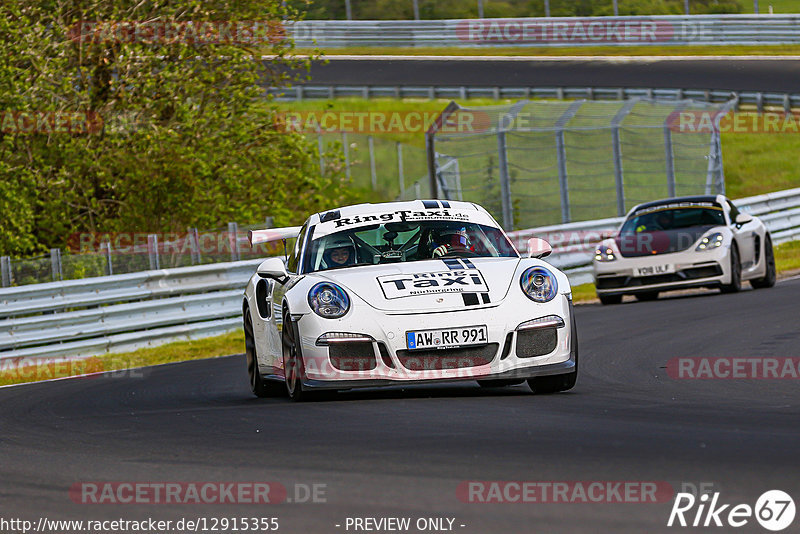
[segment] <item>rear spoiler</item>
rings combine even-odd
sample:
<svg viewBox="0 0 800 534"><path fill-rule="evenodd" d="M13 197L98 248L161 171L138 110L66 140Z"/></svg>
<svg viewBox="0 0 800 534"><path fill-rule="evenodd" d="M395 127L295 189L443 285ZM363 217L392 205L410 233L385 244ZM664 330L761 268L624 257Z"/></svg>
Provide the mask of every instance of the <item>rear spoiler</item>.
<svg viewBox="0 0 800 534"><path fill-rule="evenodd" d="M257 244L277 241L294 238L298 237L302 227L298 226L294 227L277 228L261 230L252 230L248 231L248 240L251 247Z"/></svg>

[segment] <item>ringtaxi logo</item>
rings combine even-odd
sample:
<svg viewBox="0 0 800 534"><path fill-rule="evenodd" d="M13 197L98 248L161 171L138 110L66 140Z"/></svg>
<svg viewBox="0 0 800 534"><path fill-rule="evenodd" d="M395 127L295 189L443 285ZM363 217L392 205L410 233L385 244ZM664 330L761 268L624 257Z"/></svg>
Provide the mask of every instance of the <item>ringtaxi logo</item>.
<svg viewBox="0 0 800 534"><path fill-rule="evenodd" d="M754 519L765 529L776 532L784 530L791 525L794 520L796 512L795 504L791 496L780 490L769 490L761 495L753 507L748 504L722 504L720 500L720 493L716 491L713 495L703 494L698 498L690 493L677 493L668 521L666 526L695 527L721 527L725 526L737 528L747 525Z"/></svg>

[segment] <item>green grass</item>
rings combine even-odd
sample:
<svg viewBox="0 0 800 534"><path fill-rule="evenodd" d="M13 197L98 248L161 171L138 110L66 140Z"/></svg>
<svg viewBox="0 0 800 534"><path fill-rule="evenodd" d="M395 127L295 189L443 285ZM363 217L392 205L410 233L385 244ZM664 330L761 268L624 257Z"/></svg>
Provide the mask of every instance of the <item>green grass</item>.
<svg viewBox="0 0 800 534"><path fill-rule="evenodd" d="M532 47L521 46L511 47L420 47L416 48L396 47L374 47L330 48L323 51L326 56L349 55L397 55L420 56L626 56L722 56L755 55L800 55L800 45L742 45L632 46ZM312 53L312 50L300 50L299 53Z"/></svg>
<svg viewBox="0 0 800 534"><path fill-rule="evenodd" d="M773 14L800 13L800 3L796 0L759 0L759 10L760 14L768 14L770 4L773 8ZM742 3L745 8L745 13L754 13L754 2L751 0L747 0Z"/></svg>
<svg viewBox="0 0 800 534"><path fill-rule="evenodd" d="M174 342L150 348L146 348L131 352L101 355L79 360L44 359L36 365L19 366L13 359L0 360L0 386L74 376L109 371L115 371L162 364L230 355L244 352L244 335L242 329L223 335L195 340Z"/></svg>

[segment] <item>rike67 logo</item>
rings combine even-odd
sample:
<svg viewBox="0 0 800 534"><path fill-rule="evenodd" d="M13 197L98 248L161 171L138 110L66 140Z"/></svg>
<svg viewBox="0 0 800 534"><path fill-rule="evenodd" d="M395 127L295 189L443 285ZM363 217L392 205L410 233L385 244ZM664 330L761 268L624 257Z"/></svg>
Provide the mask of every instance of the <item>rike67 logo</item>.
<svg viewBox="0 0 800 534"><path fill-rule="evenodd" d="M780 490L771 490L762 494L757 500L754 507L747 504L738 504L734 505L720 502L720 493L716 492L711 495L703 494L697 497L690 493L677 493L668 521L666 526L695 527L730 527L737 528L747 525L754 519L764 528L771 531L782 531L792 524L795 517L795 504L791 496Z"/></svg>

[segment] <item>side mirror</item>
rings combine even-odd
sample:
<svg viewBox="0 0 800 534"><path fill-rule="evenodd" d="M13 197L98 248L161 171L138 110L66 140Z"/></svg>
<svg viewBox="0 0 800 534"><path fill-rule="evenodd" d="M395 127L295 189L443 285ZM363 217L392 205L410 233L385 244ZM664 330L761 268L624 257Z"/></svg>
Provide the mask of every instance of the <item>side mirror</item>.
<svg viewBox="0 0 800 534"><path fill-rule="evenodd" d="M527 244L528 252L528 256L534 258L538 258L540 259L550 255L552 251L551 245L546 241L542 239L534 237L529 239Z"/></svg>
<svg viewBox="0 0 800 534"><path fill-rule="evenodd" d="M748 223L752 221L753 219L754 218L750 215L745 213L739 213L736 218L735 220L735 224L739 225L743 225Z"/></svg>
<svg viewBox="0 0 800 534"><path fill-rule="evenodd" d="M259 265L256 272L262 278L282 279L288 276L283 260L278 257L273 257L265 260Z"/></svg>

